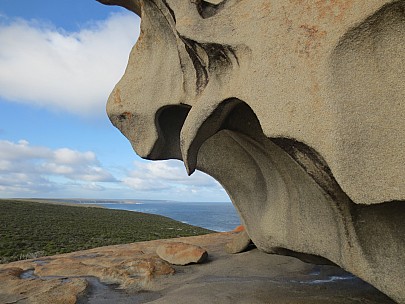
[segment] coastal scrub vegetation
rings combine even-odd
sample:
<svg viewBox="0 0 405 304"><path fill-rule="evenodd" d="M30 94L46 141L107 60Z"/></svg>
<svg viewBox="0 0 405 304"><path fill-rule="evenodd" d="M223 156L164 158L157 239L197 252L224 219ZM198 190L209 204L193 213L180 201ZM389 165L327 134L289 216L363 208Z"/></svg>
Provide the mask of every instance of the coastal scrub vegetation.
<svg viewBox="0 0 405 304"><path fill-rule="evenodd" d="M72 206L65 206L61 204L51 204L27 201L9 200L0 200L0 264L23 259L71 252L103 246L177 237L199 235L214 232L206 229L185 224L163 216L136 212L92 207Z"/></svg>

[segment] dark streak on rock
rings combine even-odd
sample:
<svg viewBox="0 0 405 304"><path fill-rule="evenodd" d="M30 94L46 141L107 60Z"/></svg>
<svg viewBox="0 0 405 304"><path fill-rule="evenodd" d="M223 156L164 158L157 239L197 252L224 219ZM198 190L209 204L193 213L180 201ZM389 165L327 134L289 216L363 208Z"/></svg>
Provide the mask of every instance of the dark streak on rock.
<svg viewBox="0 0 405 304"><path fill-rule="evenodd" d="M353 221L352 216L352 211L355 206L354 202L350 199L337 182L334 177L328 165L321 155L311 148L303 143L287 138L272 138L271 140L289 154L307 173L331 198L335 205L341 217L342 222L344 226L344 234L349 246L353 246L350 230L351 230L350 225Z"/></svg>
<svg viewBox="0 0 405 304"><path fill-rule="evenodd" d="M196 5L198 12L203 19L206 19L214 16L223 9L224 6L227 1L228 0L225 0L222 2L218 4L214 4L207 2L203 0L199 0Z"/></svg>
<svg viewBox="0 0 405 304"><path fill-rule="evenodd" d="M186 50L192 61L196 72L196 80L197 92L200 93L207 85L209 81L209 75L208 71L211 73L218 73L227 69L232 66L231 56L235 58L238 65L239 63L238 59L234 50L231 46L213 43L200 43L188 38L182 36L178 33L185 46ZM198 50L206 53L209 62L204 62L204 59L198 54Z"/></svg>
<svg viewBox="0 0 405 304"><path fill-rule="evenodd" d="M167 0L162 0L162 1L167 8L174 21L174 23L176 23L176 19L175 14L171 7L167 4Z"/></svg>
<svg viewBox="0 0 405 304"><path fill-rule="evenodd" d="M285 151L304 169L327 194L334 200L336 200L338 195L337 192L342 191L339 186L335 180L331 171L327 164L321 156L315 151L306 145L300 142L296 141L292 139L284 138L274 138L271 140Z"/></svg>
<svg viewBox="0 0 405 304"><path fill-rule="evenodd" d="M224 45L213 43L200 43L201 47L205 50L209 59L208 66L210 72L230 66L232 63L229 57L229 55L231 47Z"/></svg>
<svg viewBox="0 0 405 304"><path fill-rule="evenodd" d="M121 122L125 120L126 120L127 117L125 116L127 115L121 114L117 116L117 119Z"/></svg>
<svg viewBox="0 0 405 304"><path fill-rule="evenodd" d="M199 93L205 88L208 83L209 79L208 72L204 63L204 62L201 57L199 57L196 50L197 50L198 43L190 39L183 37L179 34L179 36L184 43L185 47L186 50L189 56L192 61L194 68L196 72L196 88L198 93Z"/></svg>
<svg viewBox="0 0 405 304"><path fill-rule="evenodd" d="M237 56L235 51L232 47L228 46L227 47L228 52L232 54L232 55L235 59L239 67L239 64L240 66L239 59Z"/></svg>
<svg viewBox="0 0 405 304"><path fill-rule="evenodd" d="M200 43L189 38L182 36L172 25L171 21L168 20L168 17L153 1L151 2L166 20L168 25L172 30L174 35L180 38L180 40L184 43L185 49L193 64L196 74L196 89L197 93L201 93L207 85L209 81L209 73L220 72L225 69L233 65L232 64L231 57L235 58L238 65L240 64L235 51L231 46L213 43ZM212 10L215 6L215 12L222 8L226 1L221 2L220 4L216 5L204 1L200 1L196 4L199 10L207 10L213 12ZM167 0L162 0L162 2L167 9L175 24L176 20L175 14L171 7L168 5ZM208 62L205 62L203 58L199 55L204 51L208 58ZM179 58L183 74L185 69L179 53ZM126 119L121 115L117 118L121 121Z"/></svg>

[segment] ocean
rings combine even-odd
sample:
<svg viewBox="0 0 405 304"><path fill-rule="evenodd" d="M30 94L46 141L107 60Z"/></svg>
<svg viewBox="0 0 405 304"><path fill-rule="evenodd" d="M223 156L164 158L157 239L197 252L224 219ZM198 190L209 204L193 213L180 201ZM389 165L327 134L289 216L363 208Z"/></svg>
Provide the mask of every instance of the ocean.
<svg viewBox="0 0 405 304"><path fill-rule="evenodd" d="M162 215L184 223L220 232L233 230L236 226L240 225L240 219L231 202L181 202L173 201L151 200L102 200L70 199L68 200L59 200L65 202L81 204L92 204L101 206L105 208L121 210L135 211L145 213Z"/></svg>

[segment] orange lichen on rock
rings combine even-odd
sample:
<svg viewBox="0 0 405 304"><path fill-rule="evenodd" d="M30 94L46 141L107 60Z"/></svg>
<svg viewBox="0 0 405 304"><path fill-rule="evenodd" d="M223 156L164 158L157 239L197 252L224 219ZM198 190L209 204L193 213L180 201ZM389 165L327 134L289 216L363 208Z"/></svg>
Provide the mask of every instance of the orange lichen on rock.
<svg viewBox="0 0 405 304"><path fill-rule="evenodd" d="M245 230L245 227L242 225L240 225L236 227L232 232L240 232Z"/></svg>
<svg viewBox="0 0 405 304"><path fill-rule="evenodd" d="M319 18L323 19L324 18L332 19L335 21L340 21L343 17L346 11L348 11L352 6L354 1L352 0L331 0L329 1L319 0L315 2L315 4L319 14Z"/></svg>

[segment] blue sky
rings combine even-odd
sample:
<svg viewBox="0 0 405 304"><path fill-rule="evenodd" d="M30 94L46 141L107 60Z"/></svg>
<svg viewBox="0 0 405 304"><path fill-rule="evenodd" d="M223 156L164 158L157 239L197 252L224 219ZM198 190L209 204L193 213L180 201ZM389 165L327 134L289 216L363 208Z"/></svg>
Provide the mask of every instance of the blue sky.
<svg viewBox="0 0 405 304"><path fill-rule="evenodd" d="M105 113L105 104L111 90L123 74L130 50L139 35L139 18L122 8L102 5L94 0L0 0L0 197L87 198L126 198L176 200L183 201L229 201L226 193L216 181L199 171L188 178L182 163L177 161L150 162L140 159L133 151L128 141L110 123Z"/></svg>

